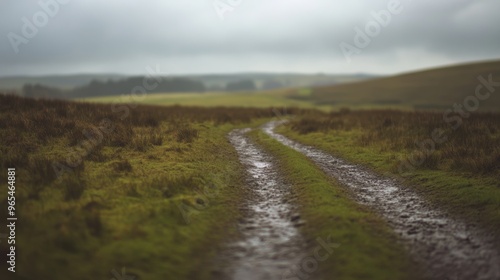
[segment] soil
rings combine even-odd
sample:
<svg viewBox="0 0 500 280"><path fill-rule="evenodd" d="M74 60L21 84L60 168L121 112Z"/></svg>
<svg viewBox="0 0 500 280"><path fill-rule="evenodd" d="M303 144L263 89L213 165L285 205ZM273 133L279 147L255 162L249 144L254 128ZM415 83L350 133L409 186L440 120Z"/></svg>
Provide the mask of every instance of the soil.
<svg viewBox="0 0 500 280"><path fill-rule="evenodd" d="M239 154L240 160L247 170L246 187L250 189L241 210L245 215L239 222L240 239L227 245L224 249L222 262L229 264L219 273L217 279L240 279L244 280L261 279L281 279L290 268L299 264L306 251L304 247L305 241L296 227L302 223L295 207L290 199L291 188L283 181L271 156L265 152L245 135L250 129L238 129L229 134L229 139Z"/></svg>

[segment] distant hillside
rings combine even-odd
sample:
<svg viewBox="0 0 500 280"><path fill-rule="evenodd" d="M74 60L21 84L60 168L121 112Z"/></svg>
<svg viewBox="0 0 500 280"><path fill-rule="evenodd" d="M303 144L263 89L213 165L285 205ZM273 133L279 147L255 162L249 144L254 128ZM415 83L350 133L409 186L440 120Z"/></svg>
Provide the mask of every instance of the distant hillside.
<svg viewBox="0 0 500 280"><path fill-rule="evenodd" d="M281 74L271 73L240 73L236 74L222 74L200 75L179 75L168 78L178 78L194 80L201 82L205 85L207 91L223 91L227 89L228 84L237 83L251 80L255 85L256 89L261 90L280 88L307 87L325 85L331 85L349 82L359 81L373 77L373 76L362 74L337 75L325 74L289 74L285 73ZM102 82L117 81L133 77L132 76L113 74L90 74L88 75L74 75L62 76L58 75L34 77L25 76L9 77L0 77L0 90L21 90L24 85L29 84L35 85L37 84L63 90L68 90L87 85L94 81Z"/></svg>
<svg viewBox="0 0 500 280"><path fill-rule="evenodd" d="M237 83L241 81L252 80L258 90L264 90L280 88L287 88L308 87L339 84L350 82L360 81L376 77L376 76L365 74L320 74L282 73L238 73L236 74L222 74L200 75L188 75L187 78L189 78L201 81L207 86L208 90L224 90L228 84Z"/></svg>
<svg viewBox="0 0 500 280"><path fill-rule="evenodd" d="M205 92L205 85L201 82L189 79L181 78L165 78L158 82L154 78L136 77L132 77L123 80L103 82L93 81L88 85L81 87L79 87L69 92L70 98L79 98L112 95L118 95L126 93L133 93L135 87L139 90L134 94L139 94L143 91L149 93L183 92ZM143 85L149 85L149 89L145 86Z"/></svg>
<svg viewBox="0 0 500 280"><path fill-rule="evenodd" d="M474 95L476 87L480 84L477 77L482 76L487 79L491 73L494 81L500 82L500 61L493 61L462 65L458 65L399 75L391 77L375 79L361 82L324 87L318 87L313 89L308 99L319 104L354 106L366 105L409 106L419 109L439 109L448 108L457 103L462 103L465 97ZM500 110L500 88L486 101L481 102L480 109L489 110Z"/></svg>
<svg viewBox="0 0 500 280"><path fill-rule="evenodd" d="M0 89L12 89L19 90L26 84L40 84L45 86L63 89L71 89L76 87L83 86L88 84L92 81L101 81L116 80L126 78L126 75L110 74L91 74L87 75L83 74L84 75L60 75L42 76L36 77L24 76L0 77Z"/></svg>
<svg viewBox="0 0 500 280"><path fill-rule="evenodd" d="M198 81L182 78L164 78L158 81L154 78L140 77L132 77L126 79L102 81L94 80L86 85L72 89L63 90L58 88L39 84L28 84L24 85L20 93L26 97L43 98L61 98L65 99L94 97L105 96L113 96L132 93L138 95L145 93L200 92L204 92L205 88L204 84Z"/></svg>

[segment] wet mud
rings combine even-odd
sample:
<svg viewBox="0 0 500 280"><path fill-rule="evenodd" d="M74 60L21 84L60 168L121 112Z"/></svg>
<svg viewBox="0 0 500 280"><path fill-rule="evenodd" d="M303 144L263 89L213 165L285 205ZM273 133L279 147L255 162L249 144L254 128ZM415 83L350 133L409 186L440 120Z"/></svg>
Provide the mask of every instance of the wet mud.
<svg viewBox="0 0 500 280"><path fill-rule="evenodd" d="M281 279L291 267L298 264L303 257L304 247L304 241L297 227L302 222L297 217L296 208L290 202L291 187L284 183L271 156L267 154L250 140L246 135L249 129L239 129L231 132L228 137L238 152L241 161L247 170L246 186L249 190L242 209L244 216L239 223L240 239L229 244L225 248L223 254L227 265L218 279L240 279L244 280L271 279Z"/></svg>

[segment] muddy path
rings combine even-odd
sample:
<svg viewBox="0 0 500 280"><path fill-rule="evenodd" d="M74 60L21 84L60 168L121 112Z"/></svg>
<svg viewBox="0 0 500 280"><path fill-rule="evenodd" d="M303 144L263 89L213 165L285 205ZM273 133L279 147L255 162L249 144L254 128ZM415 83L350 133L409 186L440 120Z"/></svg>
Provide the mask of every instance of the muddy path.
<svg viewBox="0 0 500 280"><path fill-rule="evenodd" d="M283 121L274 121L266 124L262 128L265 133L282 143L304 154L325 172L343 184L353 193L354 199L360 203L368 206L384 217L399 236L415 260L425 268L425 277L429 279L500 279L500 258L498 250L495 245L493 236L488 236L473 226L451 218L427 203L415 192L401 185L394 180L382 177L360 166L351 164L344 160L321 151L312 147L300 144L274 132L275 127L283 123Z"/></svg>
<svg viewBox="0 0 500 280"><path fill-rule="evenodd" d="M298 264L303 257L305 243L296 226L301 222L291 218L296 217L296 209L290 202L289 196L291 189L282 180L271 156L267 154L245 136L249 129L238 129L229 134L229 139L239 154L240 160L247 170L246 187L250 189L242 207L244 217L239 224L239 229L241 233L241 239L228 245L223 254L227 265L218 279L240 279L244 280L259 279L281 279L285 272L294 265Z"/></svg>

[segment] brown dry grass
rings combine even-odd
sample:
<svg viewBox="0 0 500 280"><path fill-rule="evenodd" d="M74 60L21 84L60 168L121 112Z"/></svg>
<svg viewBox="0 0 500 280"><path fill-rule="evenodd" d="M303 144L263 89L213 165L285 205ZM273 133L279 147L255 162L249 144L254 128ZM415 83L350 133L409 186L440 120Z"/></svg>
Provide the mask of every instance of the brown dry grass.
<svg viewBox="0 0 500 280"><path fill-rule="evenodd" d="M329 114L317 114L297 119L291 122L290 126L293 130L303 134L320 131L334 134L337 131L347 131L356 130L360 132L352 146L364 146L371 145L378 146L382 149L404 154L408 157L414 156L419 153L425 153L425 160L423 164L415 166L420 169L439 169L447 171L467 172L477 174L499 174L500 166L500 113L474 113L468 118L462 120L462 124L455 129L443 120L443 114L436 112L407 112L387 110L361 111L350 112L348 109L343 111ZM445 141L441 143L435 143L435 150L430 153L427 145L422 149L421 143L432 138L433 130L440 129L444 132Z"/></svg>

